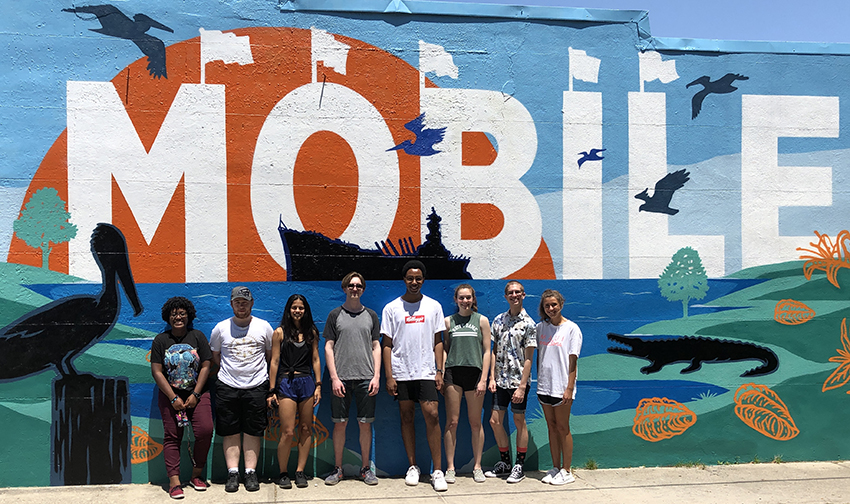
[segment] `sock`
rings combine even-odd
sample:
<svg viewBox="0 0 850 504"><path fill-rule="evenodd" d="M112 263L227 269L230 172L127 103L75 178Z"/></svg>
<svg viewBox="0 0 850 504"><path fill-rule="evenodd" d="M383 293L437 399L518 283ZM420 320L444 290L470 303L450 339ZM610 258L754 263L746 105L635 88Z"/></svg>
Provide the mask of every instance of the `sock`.
<svg viewBox="0 0 850 504"><path fill-rule="evenodd" d="M245 475L250 474L255 472L255 469L250 469L246 468L245 471Z"/></svg>
<svg viewBox="0 0 850 504"><path fill-rule="evenodd" d="M237 473L237 475L239 471L238 468L228 468L228 473Z"/></svg>
<svg viewBox="0 0 850 504"><path fill-rule="evenodd" d="M527 449L528 448L517 448L517 455L516 459L518 460L515 462L519 465L524 465Z"/></svg>
<svg viewBox="0 0 850 504"><path fill-rule="evenodd" d="M500 453L501 461L505 462L506 464L511 465L511 461L510 452L509 448L504 448L504 449L500 447L499 449Z"/></svg>

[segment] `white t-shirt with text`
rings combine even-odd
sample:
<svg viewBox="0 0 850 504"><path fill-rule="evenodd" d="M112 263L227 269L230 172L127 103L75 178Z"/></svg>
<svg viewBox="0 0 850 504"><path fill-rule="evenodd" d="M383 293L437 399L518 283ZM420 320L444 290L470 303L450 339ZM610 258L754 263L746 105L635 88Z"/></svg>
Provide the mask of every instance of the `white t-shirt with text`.
<svg viewBox="0 0 850 504"><path fill-rule="evenodd" d="M537 327L538 360L537 385L537 394L562 398L568 386L568 376L570 371L569 360L569 355L579 356L582 344L582 334L579 328L574 322L565 319L563 324L555 326L546 321L540 322ZM575 399L575 387L572 394Z"/></svg>
<svg viewBox="0 0 850 504"><path fill-rule="evenodd" d="M424 296L418 303L407 303L400 296L385 306L382 313L381 333L390 336L393 342L391 365L394 379L398 381L427 380L434 380L436 375L434 348L435 334L445 329L444 315L441 305L431 298Z"/></svg>
<svg viewBox="0 0 850 504"><path fill-rule="evenodd" d="M273 330L271 325L266 321L253 316L247 328L238 326L232 317L217 324L211 333L210 344L212 352L221 352L221 365L217 378L223 383L233 388L246 389L257 387L269 379L266 352L271 351Z"/></svg>

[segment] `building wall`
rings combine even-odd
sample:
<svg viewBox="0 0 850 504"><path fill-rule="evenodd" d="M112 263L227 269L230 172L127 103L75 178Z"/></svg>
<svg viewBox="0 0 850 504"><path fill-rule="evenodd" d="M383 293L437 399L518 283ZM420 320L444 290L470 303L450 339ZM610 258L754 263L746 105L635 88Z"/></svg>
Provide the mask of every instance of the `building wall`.
<svg viewBox="0 0 850 504"><path fill-rule="evenodd" d="M0 473L0 485L165 481L161 424L147 355L153 336L164 329L158 309L169 296L185 295L199 307L195 326L206 334L230 313L227 294L233 285L249 285L257 298L254 314L276 325L289 294L306 294L321 331L326 314L345 299L338 279L355 268L369 281L363 302L377 311L403 291L399 267L412 254L428 259L429 272L424 291L451 313L453 287L468 280L477 288L480 311L491 318L508 308L502 294L506 279L522 279L527 292L526 307L535 320L542 290L556 288L567 298L563 313L582 328L583 341L571 427L575 438L575 466L591 461L603 467L766 460L827 460L845 457L849 447L837 433L848 379L847 292L848 130L843 119L850 58L847 46L715 44L652 39L642 12L366 1L344 9L325 2L121 2L108 9L51 5L25 0L1 22L3 92L0 173L0 241L6 261L0 265L0 406L0 460L20 460ZM380 474L399 474L406 469L395 403L381 391L373 462ZM323 475L333 463L328 389L316 412L312 471ZM116 253L130 264L120 304L92 325L81 303L112 296ZM539 405L531 399L529 466L548 468L547 429ZM93 395L100 397L79 430L65 428L68 408ZM84 457L73 447L91 445L110 454L108 462L72 472ZM94 244L108 222L121 232L127 251ZM275 429L267 437L261 471L276 475ZM471 469L468 429L462 421L457 465ZM219 442L211 451L212 478L224 474ZM350 432L345 463L358 466L356 437ZM484 464L499 458L489 428ZM148 30L129 19L138 12L157 22ZM420 424L420 454L428 454Z"/></svg>

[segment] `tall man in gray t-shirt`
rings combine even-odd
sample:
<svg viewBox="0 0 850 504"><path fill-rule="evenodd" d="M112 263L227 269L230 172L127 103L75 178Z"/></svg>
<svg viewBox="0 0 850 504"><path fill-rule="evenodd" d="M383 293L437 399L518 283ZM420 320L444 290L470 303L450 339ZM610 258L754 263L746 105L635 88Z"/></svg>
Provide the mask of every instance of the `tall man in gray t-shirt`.
<svg viewBox="0 0 850 504"><path fill-rule="evenodd" d="M352 396L356 402L361 446L361 465L359 476L366 484L376 485L378 481L370 465L370 450L372 442L372 427L376 406L376 395L379 391L381 354L380 343L380 323L376 312L361 304L361 297L365 289L365 279L358 272L351 272L342 279L341 286L346 295L346 302L329 313L323 333L326 342L325 349L326 362L332 385L332 419L334 423L333 439L335 460L334 470L325 480L326 485L334 485L343 478L342 460Z"/></svg>

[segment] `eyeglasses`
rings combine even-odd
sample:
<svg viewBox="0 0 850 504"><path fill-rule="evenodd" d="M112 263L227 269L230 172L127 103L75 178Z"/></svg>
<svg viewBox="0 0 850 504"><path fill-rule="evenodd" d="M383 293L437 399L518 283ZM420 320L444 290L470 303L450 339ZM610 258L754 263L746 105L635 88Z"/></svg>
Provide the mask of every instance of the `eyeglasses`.
<svg viewBox="0 0 850 504"><path fill-rule="evenodd" d="M188 316L188 313L185 311L173 311L170 315L170 317L177 318L184 318Z"/></svg>
<svg viewBox="0 0 850 504"><path fill-rule="evenodd" d="M347 287L351 289L357 290L358 289L363 289L363 285L361 284L349 283Z"/></svg>

